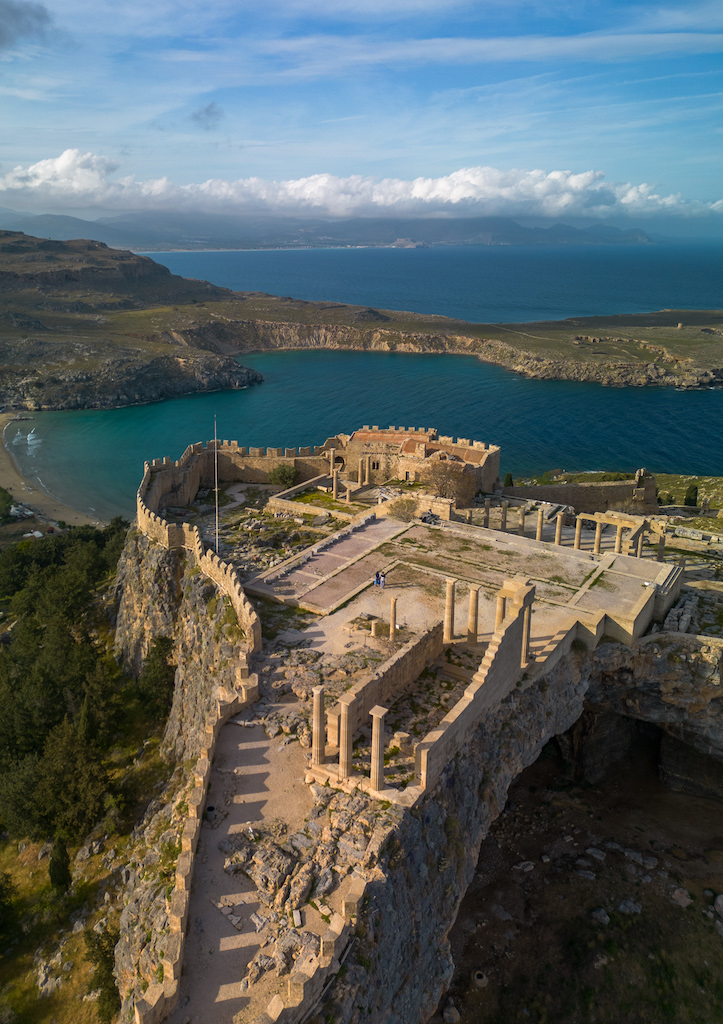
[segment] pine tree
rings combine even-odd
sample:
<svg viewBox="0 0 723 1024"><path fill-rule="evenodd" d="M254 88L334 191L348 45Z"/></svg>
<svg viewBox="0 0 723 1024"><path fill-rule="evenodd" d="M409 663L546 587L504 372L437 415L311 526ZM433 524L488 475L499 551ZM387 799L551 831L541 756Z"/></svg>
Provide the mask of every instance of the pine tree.
<svg viewBox="0 0 723 1024"><path fill-rule="evenodd" d="M56 837L54 841L53 847L48 866L50 881L54 888L59 892L65 893L72 883L72 875L70 869L70 861L68 852L65 843L61 837Z"/></svg>

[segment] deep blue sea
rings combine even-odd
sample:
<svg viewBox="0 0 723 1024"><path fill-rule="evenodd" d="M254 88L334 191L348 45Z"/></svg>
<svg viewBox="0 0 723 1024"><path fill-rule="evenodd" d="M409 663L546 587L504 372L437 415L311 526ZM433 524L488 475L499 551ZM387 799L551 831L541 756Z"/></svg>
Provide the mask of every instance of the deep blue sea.
<svg viewBox="0 0 723 1024"><path fill-rule="evenodd" d="M106 518L121 512L131 516L144 459L167 455L176 459L188 443L213 437L213 414L217 414L219 436L250 445L292 446L321 443L327 436L369 423L436 427L442 432L500 444L503 470L516 476L546 469L633 469L723 475L723 390L687 392L652 388L612 389L593 384L528 380L470 357L323 351L256 353L242 359L264 375L264 384L241 391L201 395L122 410L36 414L32 422L11 424L5 436L23 472L66 503ZM414 250L362 249L152 254L175 272L238 289L450 315L484 322L525 320L673 308L723 308L723 246L578 247L462 247Z"/></svg>

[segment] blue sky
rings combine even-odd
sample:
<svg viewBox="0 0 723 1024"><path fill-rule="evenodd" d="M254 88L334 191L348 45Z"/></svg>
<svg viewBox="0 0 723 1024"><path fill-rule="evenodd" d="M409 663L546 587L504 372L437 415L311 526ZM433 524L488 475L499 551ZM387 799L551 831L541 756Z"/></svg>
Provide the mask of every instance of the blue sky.
<svg viewBox="0 0 723 1024"><path fill-rule="evenodd" d="M0 0L0 205L21 209L90 213L138 209L277 210L288 213L490 213L551 217L630 218L638 223L655 214L723 218L723 58L723 4L719 1L647 4L608 0L284 0L200 3L196 0L43 0Z"/></svg>

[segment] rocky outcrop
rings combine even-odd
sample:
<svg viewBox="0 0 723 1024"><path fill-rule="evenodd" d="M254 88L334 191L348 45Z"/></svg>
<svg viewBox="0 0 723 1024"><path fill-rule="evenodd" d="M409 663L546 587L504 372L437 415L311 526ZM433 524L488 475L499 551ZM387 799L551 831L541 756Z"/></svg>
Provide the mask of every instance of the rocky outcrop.
<svg viewBox="0 0 723 1024"><path fill-rule="evenodd" d="M5 342L0 344L4 367L0 376L0 402L7 410L80 409L109 409L172 398L192 393L245 388L264 379L259 372L242 366L229 356L219 356L204 352L184 352L183 356L164 355L148 359L136 350L110 350L106 358L98 361L99 353L95 350L88 353L91 364L87 369L78 369L82 356L73 345L68 360L70 367L65 366L58 345L30 339L20 342ZM52 372L33 360L41 360L46 356L55 363Z"/></svg>
<svg viewBox="0 0 723 1024"><path fill-rule="evenodd" d="M585 361L574 359L549 359L505 342L460 333L461 324L450 321L450 332L435 334L389 330L377 326L364 328L325 324L301 324L292 322L232 319L218 317L211 323L204 323L188 330L173 332L176 339L192 346L218 352L235 353L263 350L316 348L423 353L475 354L480 360L498 365L527 377L539 379L558 379L595 382L610 386L671 386L687 388L709 387L723 382L723 368L703 369L686 366L673 371L655 362Z"/></svg>

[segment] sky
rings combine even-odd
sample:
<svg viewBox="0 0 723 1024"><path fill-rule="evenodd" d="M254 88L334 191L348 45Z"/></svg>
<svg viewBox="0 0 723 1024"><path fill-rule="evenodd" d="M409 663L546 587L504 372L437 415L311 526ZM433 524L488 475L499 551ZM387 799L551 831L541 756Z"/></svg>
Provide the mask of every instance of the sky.
<svg viewBox="0 0 723 1024"><path fill-rule="evenodd" d="M576 218L642 224L656 215L723 225L723 3L719 0L635 3L624 0L188 0L0 0L0 206L26 211L96 216L142 210L178 210L216 213L258 211L299 215L502 215L572 221Z"/></svg>

